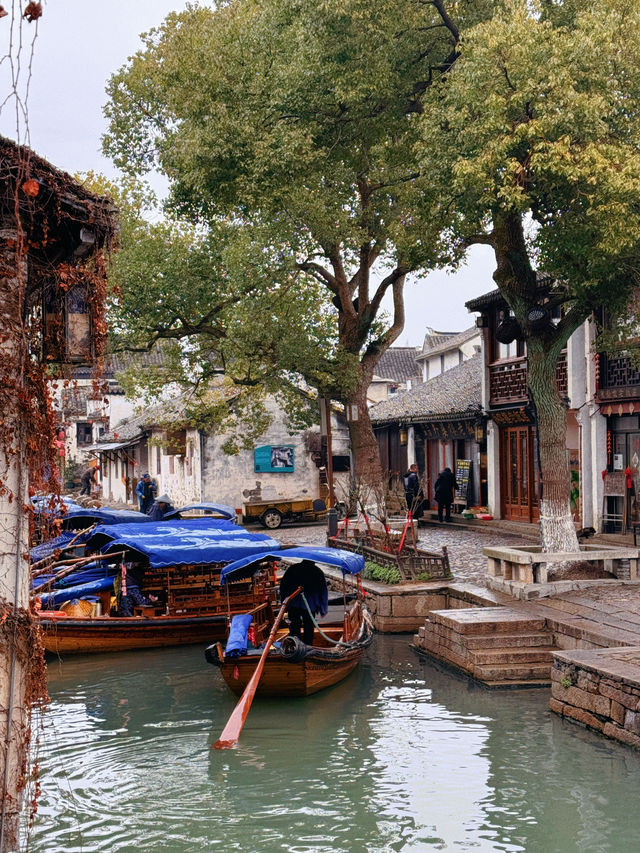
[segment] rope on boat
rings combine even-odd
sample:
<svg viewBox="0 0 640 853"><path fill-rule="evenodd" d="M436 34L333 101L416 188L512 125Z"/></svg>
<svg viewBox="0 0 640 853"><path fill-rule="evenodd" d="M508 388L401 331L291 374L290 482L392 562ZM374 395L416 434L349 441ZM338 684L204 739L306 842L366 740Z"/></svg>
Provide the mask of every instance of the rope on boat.
<svg viewBox="0 0 640 853"><path fill-rule="evenodd" d="M330 643L336 645L348 646L352 644L339 640L334 640L323 632L316 620L311 610L309 605L303 592L300 593L300 594L303 601L313 623L315 627L318 631L322 637Z"/></svg>

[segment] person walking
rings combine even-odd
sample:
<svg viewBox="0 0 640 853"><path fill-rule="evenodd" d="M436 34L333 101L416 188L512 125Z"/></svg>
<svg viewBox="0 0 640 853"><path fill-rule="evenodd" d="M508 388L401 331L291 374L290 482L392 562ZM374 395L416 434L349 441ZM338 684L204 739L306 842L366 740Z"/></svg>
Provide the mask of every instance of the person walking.
<svg viewBox="0 0 640 853"><path fill-rule="evenodd" d="M139 508L140 512L147 514L151 508L154 501L154 498L157 493L157 485L148 472L145 472L136 487L136 492L139 502Z"/></svg>
<svg viewBox="0 0 640 853"><path fill-rule="evenodd" d="M90 495L92 490L93 485L97 483L97 467L90 467L85 470L81 477L81 488L80 495Z"/></svg>
<svg viewBox="0 0 640 853"><path fill-rule="evenodd" d="M407 505L407 509L411 512L413 518L418 519L422 516L422 508L424 497L420 482L418 471L418 465L414 462L409 468L404 478L405 496Z"/></svg>
<svg viewBox="0 0 640 853"><path fill-rule="evenodd" d="M451 517L451 509L454 499L454 495L457 484L454 475L449 467L445 467L438 477L435 484L435 498L438 505L438 518L439 522L443 522L443 510L445 514L445 521L450 523Z"/></svg>

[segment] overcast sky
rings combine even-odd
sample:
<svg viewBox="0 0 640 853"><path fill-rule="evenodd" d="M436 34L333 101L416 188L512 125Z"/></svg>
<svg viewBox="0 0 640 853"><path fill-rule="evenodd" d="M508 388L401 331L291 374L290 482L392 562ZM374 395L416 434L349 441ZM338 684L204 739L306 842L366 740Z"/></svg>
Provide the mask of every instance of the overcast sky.
<svg viewBox="0 0 640 853"><path fill-rule="evenodd" d="M111 163L101 155L101 136L106 127L102 113L107 79L140 47L139 34L159 24L169 12L185 8L184 0L47 0L37 27L28 102L28 129L31 148L54 165L71 173L95 170L114 177L116 173ZM427 325L439 330L458 331L473 325L474 319L464 307L464 302L495 287L491 275L493 268L492 252L486 247L478 247L470 256L469 263L454 275L436 271L421 281L413 280L406 287L406 329L396 344L421 345ZM35 23L22 25L21 90L24 90ZM15 106L9 101L0 112L0 133L17 140ZM0 54L8 53L11 16L0 19ZM10 64L5 59L0 66L0 83L3 93L10 91ZM21 119L19 141L24 141L25 126ZM18 29L14 25L14 45L18 40Z"/></svg>

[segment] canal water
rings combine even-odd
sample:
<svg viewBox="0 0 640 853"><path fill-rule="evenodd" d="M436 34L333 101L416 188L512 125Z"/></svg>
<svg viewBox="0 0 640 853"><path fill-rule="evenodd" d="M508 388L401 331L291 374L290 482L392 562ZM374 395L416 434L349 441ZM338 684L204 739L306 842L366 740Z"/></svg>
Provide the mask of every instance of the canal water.
<svg viewBox="0 0 640 853"><path fill-rule="evenodd" d="M548 691L491 692L417 658L408 647L410 636L377 636L361 666L343 684L303 700L255 700L237 749L226 751L211 750L236 702L199 647L71 658L49 663L49 685L52 701L38 734L42 792L28 849L34 853L89 853L93 851L244 851L248 853L378 853L432 851L527 851L531 853L626 853L640 848L640 755L565 722L548 712Z"/></svg>

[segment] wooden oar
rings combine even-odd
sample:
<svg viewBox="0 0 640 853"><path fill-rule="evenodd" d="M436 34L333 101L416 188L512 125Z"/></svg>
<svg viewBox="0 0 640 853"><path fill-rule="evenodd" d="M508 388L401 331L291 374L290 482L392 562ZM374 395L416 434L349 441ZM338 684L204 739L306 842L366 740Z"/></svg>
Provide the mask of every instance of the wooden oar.
<svg viewBox="0 0 640 853"><path fill-rule="evenodd" d="M252 703L266 660L267 655L272 644L289 602L302 591L302 587L298 587L292 594L285 599L277 615L258 664L250 680L247 684L219 739L213 744L212 748L219 749L231 748L237 743Z"/></svg>

